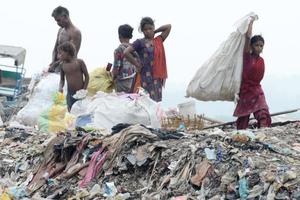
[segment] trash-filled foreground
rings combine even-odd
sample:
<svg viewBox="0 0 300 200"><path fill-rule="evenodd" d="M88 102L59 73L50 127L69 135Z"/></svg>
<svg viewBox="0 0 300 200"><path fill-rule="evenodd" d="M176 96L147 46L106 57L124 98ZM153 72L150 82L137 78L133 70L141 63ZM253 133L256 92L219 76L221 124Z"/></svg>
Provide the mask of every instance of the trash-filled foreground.
<svg viewBox="0 0 300 200"><path fill-rule="evenodd" d="M175 132L150 129L140 125L119 124L113 127L111 135L102 137L101 132L78 130L71 132L65 132L55 135L41 133L29 128L24 129L13 127L3 128L0 133L0 173L1 199L145 199L171 199L175 200L190 199L300 199L300 124L296 122L281 126L264 129L241 131L213 129L203 131Z"/></svg>

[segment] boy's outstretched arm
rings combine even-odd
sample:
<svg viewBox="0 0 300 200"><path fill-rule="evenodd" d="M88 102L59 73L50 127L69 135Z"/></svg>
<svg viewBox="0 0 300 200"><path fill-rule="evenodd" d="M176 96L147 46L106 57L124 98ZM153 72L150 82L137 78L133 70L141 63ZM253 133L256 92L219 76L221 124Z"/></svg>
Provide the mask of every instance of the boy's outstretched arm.
<svg viewBox="0 0 300 200"><path fill-rule="evenodd" d="M60 76L59 91L59 92L63 93L63 89L65 81L65 75L63 70L61 68Z"/></svg>
<svg viewBox="0 0 300 200"><path fill-rule="evenodd" d="M81 63L81 69L84 75L84 84L83 89L86 90L89 82L89 73L88 72L85 64L83 60Z"/></svg>

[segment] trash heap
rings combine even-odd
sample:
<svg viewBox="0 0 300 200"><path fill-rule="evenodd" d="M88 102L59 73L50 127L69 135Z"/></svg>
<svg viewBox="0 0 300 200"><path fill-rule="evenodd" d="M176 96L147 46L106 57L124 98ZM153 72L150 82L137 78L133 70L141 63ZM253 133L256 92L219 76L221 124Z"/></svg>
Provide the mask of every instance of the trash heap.
<svg viewBox="0 0 300 200"><path fill-rule="evenodd" d="M118 124L112 128L111 134L105 136L96 130L88 132L82 129L70 132L63 132L56 134L47 134L39 133L35 129L10 127L3 128L0 133L0 193L2 199L126 199L250 199L300 199L300 124L297 122L271 128L244 131L213 129L202 131L168 131L153 129L140 125Z"/></svg>

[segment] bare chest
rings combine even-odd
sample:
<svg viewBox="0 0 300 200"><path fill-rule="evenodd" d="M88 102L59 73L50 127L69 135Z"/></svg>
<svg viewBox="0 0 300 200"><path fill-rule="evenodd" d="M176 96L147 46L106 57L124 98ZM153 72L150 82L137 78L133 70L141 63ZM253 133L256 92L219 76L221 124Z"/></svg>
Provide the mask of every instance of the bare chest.
<svg viewBox="0 0 300 200"><path fill-rule="evenodd" d="M70 63L64 63L62 68L66 75L67 74L71 74L78 73L80 70L81 72L81 70L80 66L78 62L74 62Z"/></svg>
<svg viewBox="0 0 300 200"><path fill-rule="evenodd" d="M63 29L59 32L58 39L58 43L59 45L63 43L71 40L71 37L69 32L64 29Z"/></svg>

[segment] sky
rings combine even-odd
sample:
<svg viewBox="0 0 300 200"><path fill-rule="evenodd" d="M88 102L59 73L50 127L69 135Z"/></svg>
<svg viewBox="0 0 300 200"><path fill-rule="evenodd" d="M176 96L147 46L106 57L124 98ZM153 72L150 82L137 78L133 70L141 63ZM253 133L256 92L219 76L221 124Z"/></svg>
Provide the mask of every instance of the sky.
<svg viewBox="0 0 300 200"><path fill-rule="evenodd" d="M250 1L238 0L190 0L186 1L178 0L152 0L151 2L143 0L133 0L129 1L119 0L100 1L96 0L42 0L0 0L1 31L0 36L0 44L24 47L27 51L25 62L26 76L29 77L47 67L51 61L51 57L58 29L57 24L51 16L52 10L59 5L69 8L70 17L74 25L82 31L82 42L78 57L84 60L90 72L97 67L103 67L109 62L113 62L113 51L119 45L117 30L119 25L127 23L134 27L133 41L144 36L138 30L139 23L142 17L149 16L153 18L157 27L168 23L172 24L172 30L165 43L169 78L164 89L162 106L166 109L170 107L175 107L180 103L192 100L184 97L187 86L199 67L214 53L222 42L226 40L230 33L236 30L233 25L236 21L250 12L254 12L259 16L259 20L254 23L253 34L261 34L265 39L265 46L262 55L265 61L266 70L262 84L271 113L300 107L299 103L300 95L300 90L298 89L300 72L299 59L300 45L300 28L299 24L300 14L297 0L254 0ZM203 113L208 116L226 120L232 119L234 104L230 102L202 102L195 99L198 113Z"/></svg>

